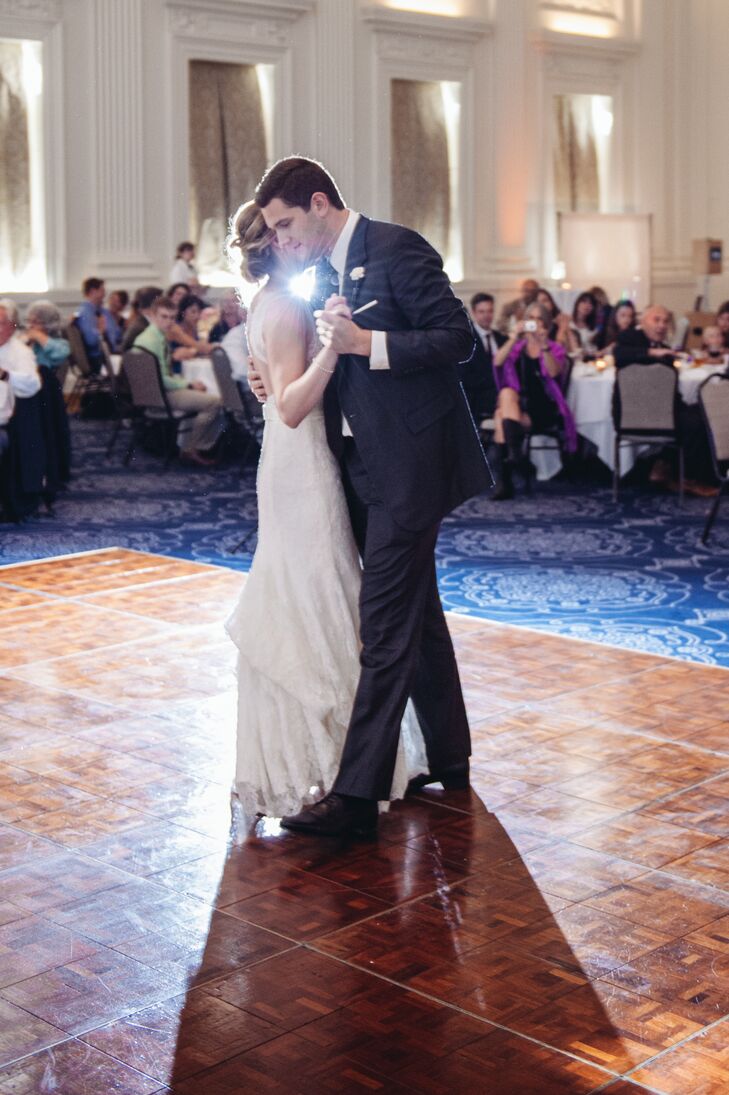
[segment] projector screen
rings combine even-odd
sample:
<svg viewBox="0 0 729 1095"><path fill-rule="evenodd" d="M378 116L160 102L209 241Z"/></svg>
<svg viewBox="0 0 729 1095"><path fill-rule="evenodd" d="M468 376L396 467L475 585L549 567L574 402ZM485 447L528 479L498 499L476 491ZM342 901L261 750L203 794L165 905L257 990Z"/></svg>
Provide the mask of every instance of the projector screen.
<svg viewBox="0 0 729 1095"><path fill-rule="evenodd" d="M612 303L627 295L639 310L648 305L651 299L651 219L650 215L583 213L560 213L559 218L560 255L565 265L565 277L574 289L584 290L593 285L602 285Z"/></svg>

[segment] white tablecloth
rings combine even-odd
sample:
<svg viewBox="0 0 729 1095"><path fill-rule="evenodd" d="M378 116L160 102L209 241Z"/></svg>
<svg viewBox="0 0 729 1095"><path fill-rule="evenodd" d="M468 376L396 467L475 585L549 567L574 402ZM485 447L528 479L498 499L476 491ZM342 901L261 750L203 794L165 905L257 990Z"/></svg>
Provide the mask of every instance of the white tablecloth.
<svg viewBox="0 0 729 1095"><path fill-rule="evenodd" d="M181 376L189 382L200 380L205 384L206 390L219 396L219 388L215 379L211 360L206 357L198 357L181 362ZM122 355L110 355L113 370L117 374L121 367Z"/></svg>
<svg viewBox="0 0 729 1095"><path fill-rule="evenodd" d="M181 362L182 375L188 382L201 381L204 383L207 391L213 394L219 395L220 393L214 374L211 359L206 357L198 357Z"/></svg>

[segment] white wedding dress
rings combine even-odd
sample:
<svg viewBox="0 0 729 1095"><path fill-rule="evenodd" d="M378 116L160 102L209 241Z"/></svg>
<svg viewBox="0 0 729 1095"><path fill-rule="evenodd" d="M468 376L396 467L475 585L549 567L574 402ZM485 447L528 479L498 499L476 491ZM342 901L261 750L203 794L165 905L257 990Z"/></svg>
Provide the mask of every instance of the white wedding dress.
<svg viewBox="0 0 729 1095"><path fill-rule="evenodd" d="M226 626L238 649L238 716L236 788L245 812L276 816L296 812L331 788L338 768L359 675L358 601L361 569L336 459L328 446L322 406L315 407L295 430L280 420L272 396L264 406L265 427L258 471L258 546L241 597ZM280 322L292 305L270 286L258 292L249 311L247 336L254 359L265 364L267 325ZM428 768L415 714L410 703L404 721L391 798L402 798L409 776ZM308 309L303 311L310 361L320 348Z"/></svg>

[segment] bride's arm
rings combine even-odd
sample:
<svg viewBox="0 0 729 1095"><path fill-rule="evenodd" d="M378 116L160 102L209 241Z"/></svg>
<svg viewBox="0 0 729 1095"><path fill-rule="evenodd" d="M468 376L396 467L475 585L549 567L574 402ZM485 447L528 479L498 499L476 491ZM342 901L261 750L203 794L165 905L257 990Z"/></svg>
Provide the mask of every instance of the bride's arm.
<svg viewBox="0 0 729 1095"><path fill-rule="evenodd" d="M297 304L292 302L292 306L281 309L265 333L269 372L279 417L289 427L296 428L320 400L337 366L338 355L330 349L322 348L307 369L308 331L306 321Z"/></svg>

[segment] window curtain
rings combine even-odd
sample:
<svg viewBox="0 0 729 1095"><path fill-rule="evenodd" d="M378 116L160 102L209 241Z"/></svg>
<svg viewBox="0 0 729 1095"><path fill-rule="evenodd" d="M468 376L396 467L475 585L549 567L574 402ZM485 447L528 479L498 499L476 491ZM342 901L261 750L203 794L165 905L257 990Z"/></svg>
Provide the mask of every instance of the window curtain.
<svg viewBox="0 0 729 1095"><path fill-rule="evenodd" d="M10 40L0 40L0 146L2 153L0 160L0 254L3 268L9 267L9 278L20 276L31 258L30 155L27 105L22 79L22 43Z"/></svg>
<svg viewBox="0 0 729 1095"><path fill-rule="evenodd" d="M190 236L197 244L199 270L225 267L223 249L229 219L240 203L250 198L267 165L266 139L261 95L255 66L203 61L190 61L190 107L189 130L190 164Z"/></svg>
<svg viewBox="0 0 729 1095"><path fill-rule="evenodd" d="M393 221L419 231L443 256L448 253L451 213L450 179L447 134L442 92L439 83L396 79L391 82L391 188Z"/></svg>
<svg viewBox="0 0 729 1095"><path fill-rule="evenodd" d="M556 209L566 212L596 212L600 210L600 186L597 144L592 113L591 97L587 95L557 95L554 99L554 180Z"/></svg>

